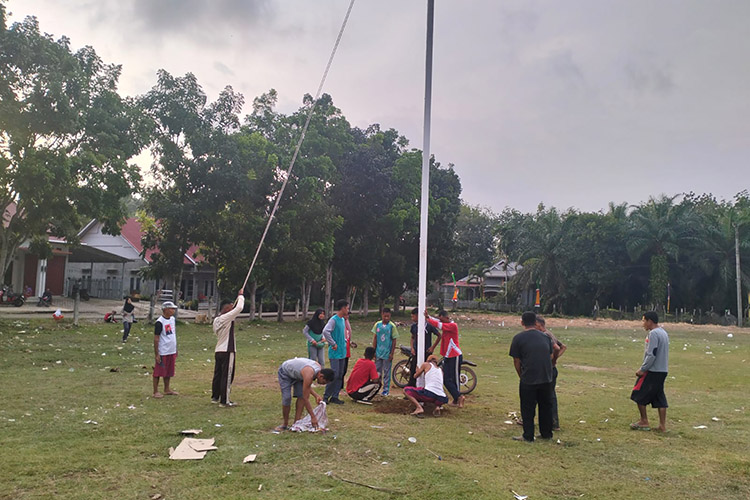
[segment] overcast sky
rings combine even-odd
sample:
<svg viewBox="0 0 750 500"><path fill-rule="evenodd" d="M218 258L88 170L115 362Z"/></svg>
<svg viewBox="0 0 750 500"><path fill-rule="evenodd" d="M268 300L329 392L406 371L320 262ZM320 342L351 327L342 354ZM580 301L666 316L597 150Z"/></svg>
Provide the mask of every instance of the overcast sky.
<svg viewBox="0 0 750 500"><path fill-rule="evenodd" d="M436 1L432 152L442 164L453 163L463 183L463 200L499 211L508 206L532 212L540 202L562 208L605 209L609 201L635 203L661 193L708 192L727 199L750 186L750 0L498 1ZM194 72L212 100L228 84L244 94L247 101L273 87L280 93L279 110L287 113L299 107L303 93L314 93L347 7L348 0L8 0L11 22L30 14L38 16L43 32L70 37L75 48L91 44L106 61L124 65L119 89L126 95L144 93L155 83L156 70L163 68L176 75ZM371 123L397 129L409 138L413 147L422 148L422 128L426 0L360 0L355 6L325 89L353 125L364 127Z"/></svg>

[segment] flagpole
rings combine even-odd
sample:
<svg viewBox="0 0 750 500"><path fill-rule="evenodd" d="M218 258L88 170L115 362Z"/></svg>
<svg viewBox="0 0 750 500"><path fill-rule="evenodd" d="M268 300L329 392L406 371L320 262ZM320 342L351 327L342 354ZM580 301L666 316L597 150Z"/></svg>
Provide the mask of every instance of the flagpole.
<svg viewBox="0 0 750 500"><path fill-rule="evenodd" d="M420 240L419 263L419 283L418 287L419 305L417 345L417 367L424 363L425 339L425 324L426 320L423 313L426 309L427 277L427 250L428 228L429 188L431 110L432 90L433 29L434 23L434 0L428 0L426 36L425 85L424 116L421 196L420 209Z"/></svg>

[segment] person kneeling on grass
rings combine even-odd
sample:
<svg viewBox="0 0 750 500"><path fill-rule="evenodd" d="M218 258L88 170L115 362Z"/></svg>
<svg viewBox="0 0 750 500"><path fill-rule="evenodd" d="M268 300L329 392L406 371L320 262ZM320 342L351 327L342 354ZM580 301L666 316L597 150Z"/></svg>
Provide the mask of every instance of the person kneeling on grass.
<svg viewBox="0 0 750 500"><path fill-rule="evenodd" d="M311 424L315 429L319 426L310 401L310 395L314 396L317 405L324 399L311 389L313 381L322 385L331 383L335 377L334 371L329 368L322 368L320 364L315 361L304 358L295 358L283 362L278 371L278 379L282 396L282 404L283 424L277 427L276 431L289 430L289 419L292 397L297 398L295 414L295 422L301 418L303 408L306 408L311 418Z"/></svg>
<svg viewBox="0 0 750 500"><path fill-rule="evenodd" d="M353 400L358 401L369 402L377 394L381 387L381 379L376 368L376 364L373 360L375 356L375 348L371 347L367 347L364 352L364 357L358 360L355 364L352 372L347 382L346 389L347 393Z"/></svg>
<svg viewBox="0 0 750 500"><path fill-rule="evenodd" d="M420 416L424 411L420 402L432 403L436 405L433 415L439 416L442 409L442 405L448 403L449 399L446 395L443 389L444 382L442 370L438 366L438 360L436 356L430 355L425 363L422 364L415 373L415 378L425 375L425 387L417 387L407 386L404 390L405 395L416 407L412 415L416 416Z"/></svg>

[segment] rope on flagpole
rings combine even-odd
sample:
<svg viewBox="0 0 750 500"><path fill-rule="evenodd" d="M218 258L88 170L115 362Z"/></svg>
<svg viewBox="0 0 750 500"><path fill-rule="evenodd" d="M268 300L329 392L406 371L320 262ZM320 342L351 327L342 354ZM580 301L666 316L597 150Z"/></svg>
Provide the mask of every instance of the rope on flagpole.
<svg viewBox="0 0 750 500"><path fill-rule="evenodd" d="M325 69L311 106L309 110L292 158L281 187L266 225L245 279L242 288L245 288L253 270L262 247L282 197L302 145L317 103L321 93L342 37L353 7L355 0L351 0Z"/></svg>

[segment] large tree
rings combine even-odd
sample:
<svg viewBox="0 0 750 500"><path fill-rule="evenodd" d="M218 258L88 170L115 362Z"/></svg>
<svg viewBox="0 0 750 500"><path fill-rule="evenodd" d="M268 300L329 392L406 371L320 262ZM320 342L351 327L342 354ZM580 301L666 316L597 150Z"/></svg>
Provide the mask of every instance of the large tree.
<svg viewBox="0 0 750 500"><path fill-rule="evenodd" d="M29 17L8 27L5 6L0 2L0 208L3 212L3 222L0 226L0 271L5 274L19 245L30 240L34 252L43 257L49 256L48 234L63 237L73 244L77 241L77 233L85 220L96 217L103 222L105 232L116 234L126 215L126 208L123 202L139 184L139 170L127 162L143 148L148 133L147 120L143 119L133 101L120 97L116 90L121 67L104 63L91 46L73 52L66 36L55 40L51 35L41 33L36 17Z"/></svg>

